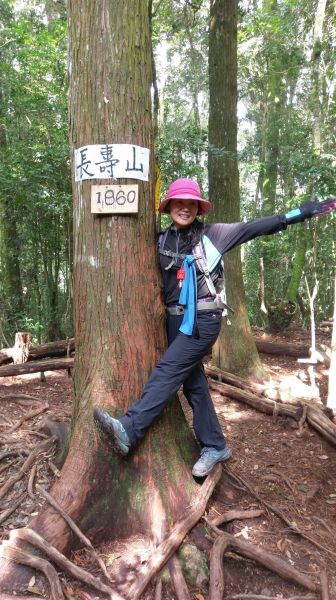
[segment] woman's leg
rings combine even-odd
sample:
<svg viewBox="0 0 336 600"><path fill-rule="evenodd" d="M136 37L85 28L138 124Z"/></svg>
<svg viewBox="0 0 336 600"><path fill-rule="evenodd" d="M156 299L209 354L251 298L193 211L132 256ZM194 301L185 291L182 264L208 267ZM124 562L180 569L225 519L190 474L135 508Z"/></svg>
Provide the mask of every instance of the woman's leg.
<svg viewBox="0 0 336 600"><path fill-rule="evenodd" d="M179 388L189 376L202 358L208 353L219 334L221 323L221 312L203 312L198 314L198 323L199 337L187 336L179 332L174 339L152 373L147 382L141 397L125 414L120 420L127 433L132 444L141 439L155 418L159 416L163 409L170 401ZM225 446L225 439L220 447Z"/></svg>
<svg viewBox="0 0 336 600"><path fill-rule="evenodd" d="M183 391L193 411L193 426L196 437L202 447L212 447L218 450L222 450L226 445L226 441L224 436L215 411L209 390L208 383L202 362L199 362L194 368L184 382L183 387Z"/></svg>

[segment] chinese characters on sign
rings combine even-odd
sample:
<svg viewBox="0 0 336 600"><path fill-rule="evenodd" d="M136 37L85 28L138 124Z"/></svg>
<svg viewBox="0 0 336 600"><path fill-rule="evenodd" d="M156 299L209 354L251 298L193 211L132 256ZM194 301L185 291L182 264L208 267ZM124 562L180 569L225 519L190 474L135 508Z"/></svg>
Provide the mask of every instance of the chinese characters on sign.
<svg viewBox="0 0 336 600"><path fill-rule="evenodd" d="M138 180L148 181L149 162L149 149L134 145L126 144L104 144L100 145L87 145L75 150L75 181L80 181L90 179L123 178L140 179Z"/></svg>
<svg viewBox="0 0 336 600"><path fill-rule="evenodd" d="M138 184L132 185L94 185L91 189L91 213L128 214L138 212Z"/></svg>

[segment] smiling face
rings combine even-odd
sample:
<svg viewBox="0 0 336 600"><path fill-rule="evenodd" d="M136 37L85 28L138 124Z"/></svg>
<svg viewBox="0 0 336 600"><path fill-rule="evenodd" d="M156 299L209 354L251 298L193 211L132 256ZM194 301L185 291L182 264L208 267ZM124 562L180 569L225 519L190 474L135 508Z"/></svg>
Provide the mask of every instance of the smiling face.
<svg viewBox="0 0 336 600"><path fill-rule="evenodd" d="M198 213L198 200L182 200L176 199L170 201L169 207L170 211L170 216L173 222L175 229L185 228L192 224L196 217Z"/></svg>

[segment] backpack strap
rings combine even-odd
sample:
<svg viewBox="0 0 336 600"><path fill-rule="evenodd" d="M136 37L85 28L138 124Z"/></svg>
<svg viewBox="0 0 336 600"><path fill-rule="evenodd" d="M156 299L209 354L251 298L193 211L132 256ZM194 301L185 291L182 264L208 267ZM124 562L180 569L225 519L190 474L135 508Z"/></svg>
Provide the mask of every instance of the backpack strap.
<svg viewBox="0 0 336 600"><path fill-rule="evenodd" d="M184 260L186 256L186 254L177 253L170 250L165 250L164 247L170 227L168 227L163 231L159 234L158 245L159 254L169 257L172 259L170 263L168 265L164 270L168 270L176 263L178 259Z"/></svg>
<svg viewBox="0 0 336 600"><path fill-rule="evenodd" d="M206 254L203 242L203 235L199 242L192 248L192 253L195 259L195 262L200 272L204 274L205 280L210 293L214 297L216 297L217 293L216 289L211 277L206 258Z"/></svg>
<svg viewBox="0 0 336 600"><path fill-rule="evenodd" d="M203 234L200 241L193 250L193 254L195 258L195 261L199 269L204 275L207 286L211 295L215 298L219 299L222 304L224 305L223 316L227 316L229 312L234 313L233 309L227 305L224 269L224 264L221 253L217 249L212 243L210 239L204 234ZM220 263L220 276L215 286L212 280L211 273L216 267Z"/></svg>

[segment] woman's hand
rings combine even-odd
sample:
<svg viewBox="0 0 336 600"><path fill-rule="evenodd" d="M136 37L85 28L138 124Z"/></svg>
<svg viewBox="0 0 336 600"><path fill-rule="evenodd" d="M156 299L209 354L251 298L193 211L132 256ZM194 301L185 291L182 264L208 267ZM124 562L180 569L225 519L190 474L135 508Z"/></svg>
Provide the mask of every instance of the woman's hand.
<svg viewBox="0 0 336 600"><path fill-rule="evenodd" d="M303 220L313 218L311 217L320 216L329 213L336 209L336 198L330 198L326 200L321 202L315 197L314 197L301 204L299 208L291 210L286 214L286 218L287 222L291 224L303 221Z"/></svg>

